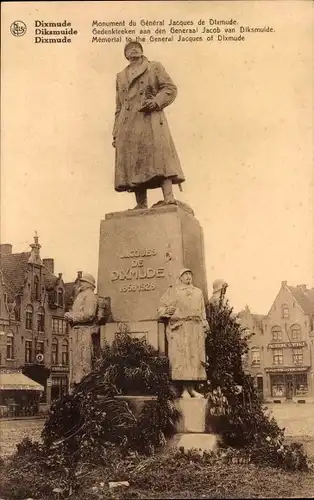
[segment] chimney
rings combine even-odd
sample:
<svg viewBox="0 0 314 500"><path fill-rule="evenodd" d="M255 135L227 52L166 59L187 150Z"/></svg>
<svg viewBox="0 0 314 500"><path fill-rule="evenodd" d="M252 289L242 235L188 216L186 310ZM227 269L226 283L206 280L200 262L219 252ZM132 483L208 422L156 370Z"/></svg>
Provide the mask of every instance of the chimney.
<svg viewBox="0 0 314 500"><path fill-rule="evenodd" d="M44 258L43 261L42 260L44 266L48 269L51 274L54 274L54 259L52 258Z"/></svg>
<svg viewBox="0 0 314 500"><path fill-rule="evenodd" d="M297 285L297 288L303 291L304 292L308 291L307 290L307 285L305 284L300 284L302 285Z"/></svg>
<svg viewBox="0 0 314 500"><path fill-rule="evenodd" d="M58 273L58 277L60 281L62 278L62 274L64 273Z"/></svg>
<svg viewBox="0 0 314 500"><path fill-rule="evenodd" d="M287 281L282 281L281 284L283 286L287 286Z"/></svg>
<svg viewBox="0 0 314 500"><path fill-rule="evenodd" d="M0 253L3 255L11 255L12 253L12 244L1 244L0 247Z"/></svg>
<svg viewBox="0 0 314 500"><path fill-rule="evenodd" d="M82 271L77 271L77 279L81 279L82 275Z"/></svg>

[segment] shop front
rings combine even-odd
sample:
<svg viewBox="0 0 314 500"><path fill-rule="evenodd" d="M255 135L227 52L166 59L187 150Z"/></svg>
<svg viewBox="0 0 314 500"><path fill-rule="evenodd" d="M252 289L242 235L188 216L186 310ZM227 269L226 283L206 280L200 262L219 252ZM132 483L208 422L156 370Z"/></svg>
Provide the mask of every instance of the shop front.
<svg viewBox="0 0 314 500"><path fill-rule="evenodd" d="M5 369L0 371L0 416L5 417L31 416L38 415L39 411L40 396L44 393L44 387L35 381L31 379L18 370Z"/></svg>
<svg viewBox="0 0 314 500"><path fill-rule="evenodd" d="M51 373L51 402L63 396L68 393L69 381L69 371L68 367L54 367L53 365Z"/></svg>
<svg viewBox="0 0 314 500"><path fill-rule="evenodd" d="M266 368L266 372L269 376L269 392L268 396L273 400L277 399L290 400L298 400L307 399L310 395L310 384L308 371L309 367L283 367L281 368Z"/></svg>

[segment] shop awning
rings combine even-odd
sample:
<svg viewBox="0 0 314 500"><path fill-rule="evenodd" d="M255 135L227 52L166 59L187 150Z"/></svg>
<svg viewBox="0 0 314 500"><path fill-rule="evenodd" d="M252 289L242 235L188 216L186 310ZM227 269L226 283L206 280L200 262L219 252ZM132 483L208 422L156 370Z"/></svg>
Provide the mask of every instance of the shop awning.
<svg viewBox="0 0 314 500"><path fill-rule="evenodd" d="M40 391L44 391L44 387L38 383L21 373L0 373L0 390L27 390Z"/></svg>

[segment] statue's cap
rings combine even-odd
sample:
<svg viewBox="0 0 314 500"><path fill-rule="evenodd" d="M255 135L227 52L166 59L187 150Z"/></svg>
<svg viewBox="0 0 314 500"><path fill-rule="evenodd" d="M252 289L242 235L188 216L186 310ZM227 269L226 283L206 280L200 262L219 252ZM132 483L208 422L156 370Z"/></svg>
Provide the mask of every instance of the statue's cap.
<svg viewBox="0 0 314 500"><path fill-rule="evenodd" d="M124 48L124 54L126 57L126 50L132 45L137 45L142 51L143 53L143 48L140 42L139 42L135 40L136 41L131 41L126 44Z"/></svg>
<svg viewBox="0 0 314 500"><path fill-rule="evenodd" d="M228 286L228 283L223 279L217 278L213 283L213 291L216 292L220 291L223 288Z"/></svg>
<svg viewBox="0 0 314 500"><path fill-rule="evenodd" d="M94 287L95 287L95 279L91 274L87 273L83 273L80 279L80 281L86 282L90 284Z"/></svg>
<svg viewBox="0 0 314 500"><path fill-rule="evenodd" d="M186 268L182 268L184 269L181 269L179 274L179 278L181 278L183 274L186 274L184 273L189 272L193 274L191 270L192 269Z"/></svg>

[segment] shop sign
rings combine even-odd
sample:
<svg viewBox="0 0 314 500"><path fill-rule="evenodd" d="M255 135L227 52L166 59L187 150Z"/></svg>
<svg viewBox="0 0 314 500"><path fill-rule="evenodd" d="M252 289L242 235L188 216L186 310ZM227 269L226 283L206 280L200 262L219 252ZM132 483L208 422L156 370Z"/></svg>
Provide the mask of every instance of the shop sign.
<svg viewBox="0 0 314 500"><path fill-rule="evenodd" d="M19 369L11 368L1 368L0 371L0 373L6 374L7 373L21 373L23 372Z"/></svg>
<svg viewBox="0 0 314 500"><path fill-rule="evenodd" d="M304 372L310 367L308 366L301 366L299 367L269 367L265 368L265 372L279 373L300 372Z"/></svg>
<svg viewBox="0 0 314 500"><path fill-rule="evenodd" d="M297 342L292 342L276 343L272 343L268 344L268 348L272 349L289 348L297 348L306 347L307 345L308 344L304 341L295 341Z"/></svg>
<svg viewBox="0 0 314 500"><path fill-rule="evenodd" d="M68 373L69 371L69 367L65 366L52 366L51 371L53 372L64 373Z"/></svg>

